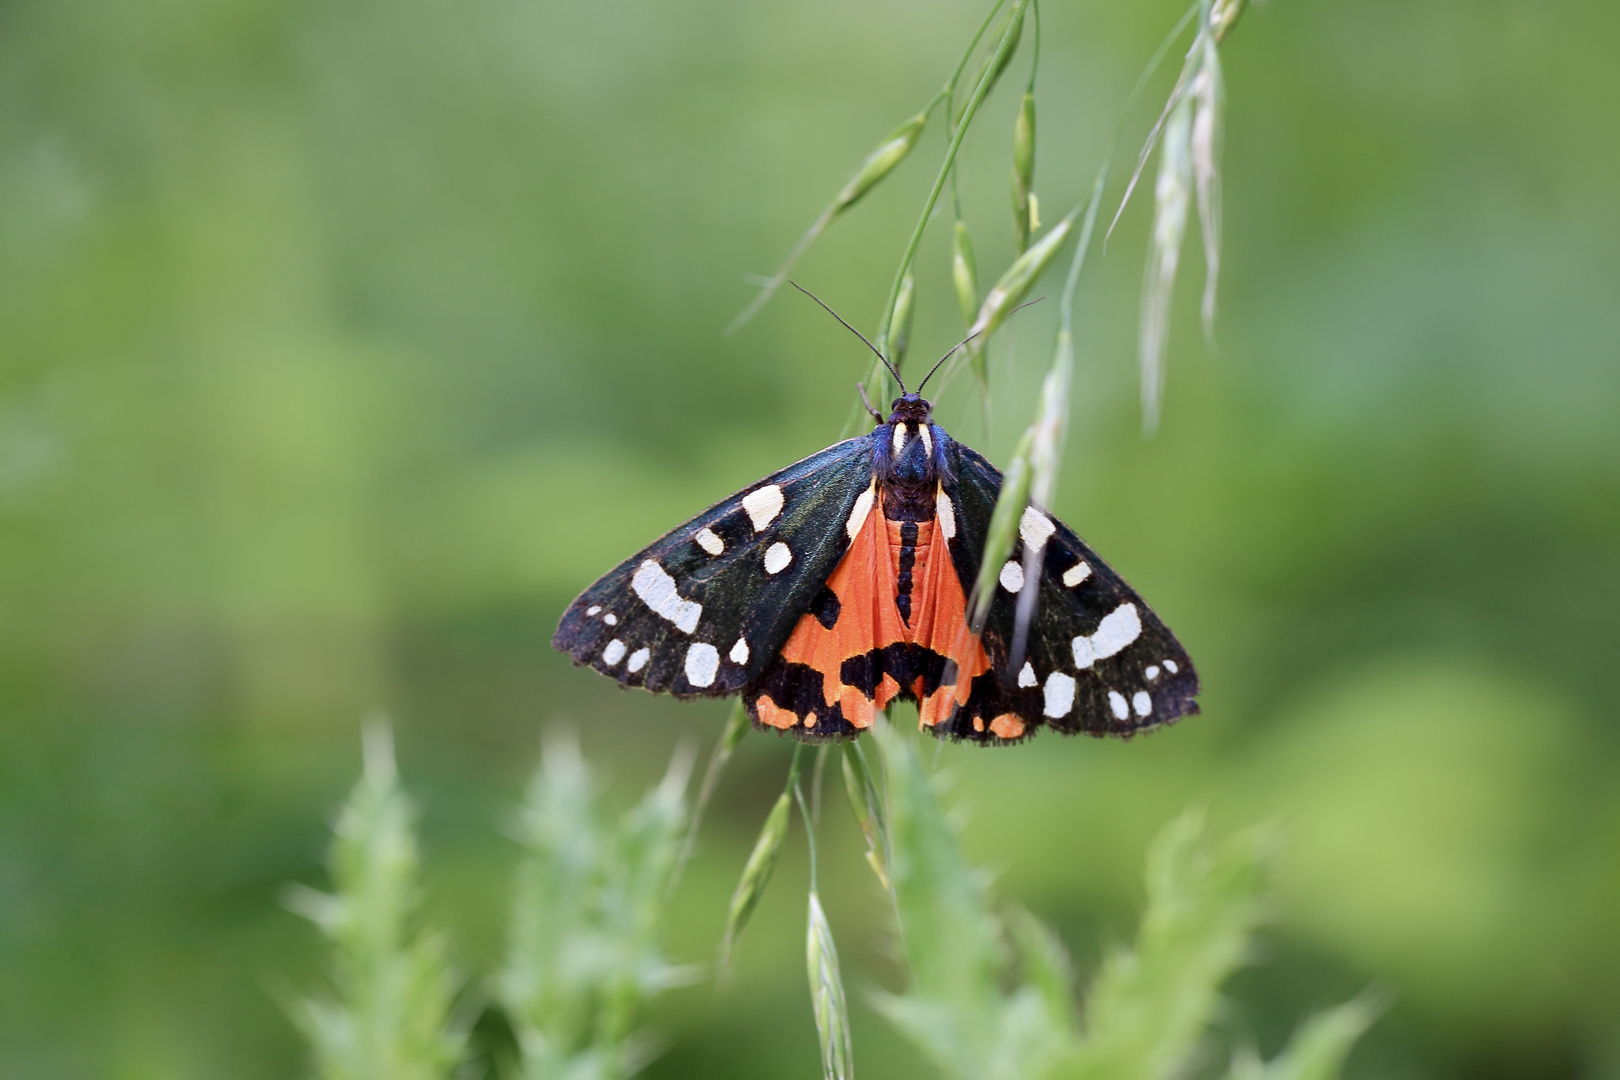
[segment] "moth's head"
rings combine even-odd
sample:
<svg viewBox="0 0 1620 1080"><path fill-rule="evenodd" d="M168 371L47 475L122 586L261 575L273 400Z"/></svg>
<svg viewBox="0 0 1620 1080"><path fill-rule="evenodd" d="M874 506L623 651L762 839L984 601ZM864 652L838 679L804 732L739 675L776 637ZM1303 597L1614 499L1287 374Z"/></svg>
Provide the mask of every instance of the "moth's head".
<svg viewBox="0 0 1620 1080"><path fill-rule="evenodd" d="M908 392L895 400L891 414L886 424L877 429L876 464L880 479L884 484L932 485L940 473L942 448L934 436L930 419L931 404L917 394Z"/></svg>
<svg viewBox="0 0 1620 1080"><path fill-rule="evenodd" d="M898 423L917 424L927 422L931 414L932 405L915 392L909 392L894 400L888 423L892 425Z"/></svg>

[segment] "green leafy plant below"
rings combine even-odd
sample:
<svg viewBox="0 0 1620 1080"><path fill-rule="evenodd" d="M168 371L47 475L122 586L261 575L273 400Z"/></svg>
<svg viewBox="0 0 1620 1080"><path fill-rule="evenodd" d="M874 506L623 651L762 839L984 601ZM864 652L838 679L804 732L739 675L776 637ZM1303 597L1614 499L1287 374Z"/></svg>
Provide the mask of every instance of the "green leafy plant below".
<svg viewBox="0 0 1620 1080"><path fill-rule="evenodd" d="M875 733L883 767L871 771L854 747L847 752L846 786L869 844L868 860L892 898L911 983L902 994L873 994L873 1003L948 1080L1169 1080L1186 1075L1208 1037L1222 983L1250 954L1273 847L1260 830L1209 843L1197 814L1183 815L1162 832L1148 853L1146 912L1134 947L1107 957L1080 1008L1068 953L1051 929L1022 909L997 916L983 873L968 862L911 738L880 720ZM495 1061L498 1074L517 1080L622 1080L638 1072L657 1048L639 1023L648 1000L695 974L666 961L659 944L668 893L690 848L685 797L691 757L678 753L663 781L614 823L605 820L591 776L573 741L551 739L512 830L523 849L516 872L506 957L486 994L516 1037L514 1052ZM419 924L420 868L409 804L400 786L386 729L368 731L364 774L337 818L330 858L333 893L297 888L288 899L327 939L330 987L292 1006L321 1080L433 1080L454 1075L468 1061L470 1016L485 997L453 974L442 935ZM1331 1080L1378 1008L1365 996L1308 1020L1276 1059L1238 1056L1227 1071L1228 1080ZM854 1070L847 1002L833 936L812 880L807 941L811 1002L827 1080L850 1080ZM766 887L789 822L789 802L807 811L796 757L782 801L771 815L742 884L750 910ZM743 930L734 903L727 948Z"/></svg>

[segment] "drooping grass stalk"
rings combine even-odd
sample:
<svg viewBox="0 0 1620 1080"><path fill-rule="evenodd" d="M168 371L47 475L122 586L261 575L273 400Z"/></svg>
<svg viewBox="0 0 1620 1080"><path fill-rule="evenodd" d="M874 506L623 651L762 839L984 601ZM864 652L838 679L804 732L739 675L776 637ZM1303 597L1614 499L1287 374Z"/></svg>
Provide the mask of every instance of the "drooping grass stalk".
<svg viewBox="0 0 1620 1080"><path fill-rule="evenodd" d="M1127 122L1147 84L1171 46L1200 8L1195 0L1157 48L1135 84L1120 115L1108 149L1088 196L1071 214L1084 210L1081 232L1072 257L1059 306L1059 321L1052 364L1044 380L1035 418L1014 449L987 533L985 553L973 592L971 609L977 626L987 614L999 570L1011 550L1022 514L1030 501L1049 508L1055 496L1057 476L1068 423L1074 354L1074 297L1092 242L1098 210ZM1008 670L1016 670L1022 663L1038 590L1021 591ZM1044 557L1043 544L1025 549L1023 571L1026 582L1038 580Z"/></svg>
<svg viewBox="0 0 1620 1080"><path fill-rule="evenodd" d="M942 103L946 105L948 125L954 127L956 120L952 111L958 81L979 41L1005 0L996 0L950 77L917 114L905 121L863 159L844 186L801 237L772 276L763 283L759 293L722 332L728 337L747 323L786 281L793 266L808 247L834 220L863 197L897 167L915 145L934 109ZM888 311L891 317L896 309L897 297L891 296Z"/></svg>
<svg viewBox="0 0 1620 1080"><path fill-rule="evenodd" d="M449 967L443 937L419 925L420 869L411 808L398 780L390 730L376 722L364 731L364 772L336 820L329 861L334 891L329 894L298 886L288 892L288 905L314 922L328 944L331 991L295 1002L292 1015L311 1045L316 1075L323 1080L442 1080L452 1075L464 1055L467 1025L454 1016L457 982Z"/></svg>
<svg viewBox="0 0 1620 1080"><path fill-rule="evenodd" d="M961 144L989 90L1010 57L1021 27L1022 17L1031 0L1014 0L1005 30L952 131L943 161L906 246L889 292L876 341L879 351L887 355L895 305L905 275L909 272L923 233L943 188L952 171ZM887 389L889 376L883 364L875 362L870 384Z"/></svg>
<svg viewBox="0 0 1620 1080"><path fill-rule="evenodd" d="M1149 251L1145 267L1139 333L1139 351L1144 432L1156 432L1161 406L1170 306L1192 189L1196 188L1207 275L1201 309L1205 338L1212 348L1221 247L1220 154L1224 108L1224 83L1218 49L1241 15L1247 0L1199 0L1196 6L1199 27L1168 100L1139 153L1137 163L1109 230L1119 219L1154 148L1161 147L1160 166L1155 186L1155 208Z"/></svg>

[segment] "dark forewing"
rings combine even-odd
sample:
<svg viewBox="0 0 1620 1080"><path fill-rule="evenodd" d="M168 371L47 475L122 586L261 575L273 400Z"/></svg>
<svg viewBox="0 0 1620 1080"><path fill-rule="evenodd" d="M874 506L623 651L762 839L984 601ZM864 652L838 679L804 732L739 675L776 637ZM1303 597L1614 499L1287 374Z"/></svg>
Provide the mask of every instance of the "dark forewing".
<svg viewBox="0 0 1620 1080"><path fill-rule="evenodd" d="M1014 551L992 601L982 639L992 669L974 680L970 698L937 732L988 743L1001 742L987 729L997 716L1010 713L1019 717L1028 732L1044 722L1060 732L1126 736L1197 712L1198 679L1190 658L1171 632L1133 590L1065 525L1033 506L1025 514ZM976 580L987 529L1003 476L976 452L955 443L955 479L945 484L961 525L949 546L958 573L965 584ZM1036 609L1029 629L1025 664L1008 672L1018 595L1008 586L1020 587L1025 546L1045 534L1045 554ZM985 727L976 731L975 716Z"/></svg>
<svg viewBox="0 0 1620 1080"><path fill-rule="evenodd" d="M870 435L844 441L807 458L722 501L628 559L583 592L565 612L552 645L624 684L682 696L731 694L758 674L778 651L847 548L850 540L844 527L854 503L871 482L872 454Z"/></svg>

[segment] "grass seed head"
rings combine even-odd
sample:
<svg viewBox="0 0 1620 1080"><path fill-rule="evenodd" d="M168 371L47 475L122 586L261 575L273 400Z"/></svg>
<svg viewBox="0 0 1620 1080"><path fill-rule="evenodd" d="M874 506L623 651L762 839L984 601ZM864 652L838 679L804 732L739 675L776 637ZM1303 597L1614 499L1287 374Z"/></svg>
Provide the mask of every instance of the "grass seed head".
<svg viewBox="0 0 1620 1080"><path fill-rule="evenodd" d="M1139 336L1142 399L1145 431L1155 432L1159 417L1164 377L1164 356L1167 339L1171 297L1186 225L1193 170L1191 143L1194 102L1190 96L1183 96L1171 111L1162 135L1160 165L1155 188L1155 210L1143 288Z"/></svg>
<svg viewBox="0 0 1620 1080"><path fill-rule="evenodd" d="M981 81L988 66L994 62L995 68L990 72L987 96L1005 71L1020 44L1026 8L1018 8L1008 17L1014 20L1011 30L1011 44L1001 56L998 63L994 49L986 59L975 82ZM1002 26L991 40L998 44L1008 34L1004 21Z"/></svg>
<svg viewBox="0 0 1620 1080"><path fill-rule="evenodd" d="M1223 43L1227 35L1238 21L1247 6L1247 0L1213 0L1210 17L1210 27L1216 45Z"/></svg>
<svg viewBox="0 0 1620 1080"><path fill-rule="evenodd" d="M866 859L886 890L890 887L884 856L887 846L886 833L881 802L868 772L855 747L851 745L845 751L842 758L842 772L846 790L852 809L867 845Z"/></svg>
<svg viewBox="0 0 1620 1080"><path fill-rule="evenodd" d="M1188 84L1188 95L1195 103L1190 135L1189 151L1196 190L1206 264L1206 279L1201 311L1206 338L1213 341L1217 286L1220 264L1221 241L1220 158L1224 99L1222 75L1218 52L1213 37L1206 37L1200 51L1200 66Z"/></svg>
<svg viewBox="0 0 1620 1080"><path fill-rule="evenodd" d="M750 918L770 880L784 845L789 825L792 800L792 782L781 795L767 817L731 900L727 922L721 946L721 967L728 965L731 951Z"/></svg>
<svg viewBox="0 0 1620 1080"><path fill-rule="evenodd" d="M1061 221L1036 243L1016 259L986 296L968 332L978 334L981 340L988 338L1024 300L1030 290L1050 266L1071 231L1073 223L1072 217Z"/></svg>
<svg viewBox="0 0 1620 1080"><path fill-rule="evenodd" d="M979 299L975 253L966 224L959 219L955 223L952 247L952 280L964 325L971 325L978 309Z"/></svg>
<svg viewBox="0 0 1620 1080"><path fill-rule="evenodd" d="M1036 227L1033 197L1033 181L1035 161L1035 100L1033 92L1027 90L1023 96L1015 122L1013 148L1012 199L1018 251L1022 253L1028 246L1030 236Z"/></svg>
<svg viewBox="0 0 1620 1080"><path fill-rule="evenodd" d="M914 315L915 285L914 275L909 272L903 278L897 295L891 320L890 359L897 369L901 366L909 346Z"/></svg>
<svg viewBox="0 0 1620 1080"><path fill-rule="evenodd" d="M834 940L816 891L809 894L809 908L807 938L807 965L815 1019L819 1037L824 1080L852 1080L852 1044L848 1009Z"/></svg>
<svg viewBox="0 0 1620 1080"><path fill-rule="evenodd" d="M914 147L926 127L927 114L924 110L903 123L887 136L884 141L865 158L854 174L835 198L828 212L829 219L838 215L858 201L898 166Z"/></svg>

